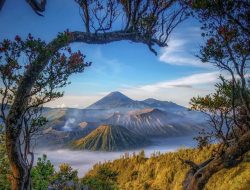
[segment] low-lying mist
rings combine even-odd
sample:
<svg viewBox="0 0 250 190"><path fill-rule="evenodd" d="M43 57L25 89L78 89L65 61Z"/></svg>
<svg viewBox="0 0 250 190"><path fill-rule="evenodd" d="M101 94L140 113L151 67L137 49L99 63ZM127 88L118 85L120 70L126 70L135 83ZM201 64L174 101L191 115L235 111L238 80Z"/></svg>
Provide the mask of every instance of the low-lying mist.
<svg viewBox="0 0 250 190"><path fill-rule="evenodd" d="M152 139L153 145L139 149L126 151L111 152L89 151L85 150L79 151L75 151L67 149L59 149L55 150L47 149L37 149L35 152L35 160L43 154L46 154L48 158L52 163L55 166L56 170L61 163L66 163L70 164L73 168L78 170L79 177L81 177L87 173L96 163L101 162L110 161L119 158L126 153L141 152L139 151L144 150L147 157L149 157L152 153L160 151L161 153L175 151L182 147L195 147L196 143L191 135L187 137L164 138Z"/></svg>

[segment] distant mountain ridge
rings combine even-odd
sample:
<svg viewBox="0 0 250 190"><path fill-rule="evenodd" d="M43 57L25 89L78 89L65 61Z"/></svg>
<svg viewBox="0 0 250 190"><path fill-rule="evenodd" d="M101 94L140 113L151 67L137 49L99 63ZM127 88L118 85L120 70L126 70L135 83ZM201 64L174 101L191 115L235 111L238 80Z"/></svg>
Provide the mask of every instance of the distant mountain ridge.
<svg viewBox="0 0 250 190"><path fill-rule="evenodd" d="M201 128L191 120L187 118L184 118L176 114L168 113L158 109L151 108L149 109L145 109L141 110L131 111L126 114L118 113L114 113L114 115L103 122L114 125L120 125L138 134L149 136L180 136L186 134L191 134L195 132Z"/></svg>
<svg viewBox="0 0 250 190"><path fill-rule="evenodd" d="M68 143L86 137L101 125L110 126L120 126L122 133L127 134L131 131L131 136L142 136L147 139L153 137L165 137L184 136L196 133L202 126L204 122L204 115L198 112L190 111L186 108L172 102L158 100L151 98L141 101L137 101L130 98L119 92L112 92L85 109L65 108L44 108L44 114L48 119L47 130L42 138L41 142L45 142L44 144L59 144L63 146ZM92 137L96 142L100 143L99 138L96 138L92 135L88 137L88 143ZM93 147L87 147L92 150L101 148L98 146ZM105 144L106 141L100 144ZM117 142L113 144L116 146Z"/></svg>
<svg viewBox="0 0 250 190"><path fill-rule="evenodd" d="M130 110L135 110L148 108L152 108L178 110L187 110L187 108L179 105L170 101L163 101L157 100L153 98L149 98L141 101L135 100L132 99L121 93L116 91L117 92L112 92L102 98L96 102L86 108L87 109L117 109L123 107L130 108Z"/></svg>
<svg viewBox="0 0 250 190"><path fill-rule="evenodd" d="M187 108L179 105L170 101L162 101L151 98L149 98L143 101L143 102L147 104L151 107L157 108L159 109L163 109L163 110L167 108L172 110L176 110L178 109L183 111L188 109Z"/></svg>
<svg viewBox="0 0 250 190"><path fill-rule="evenodd" d="M112 92L105 96L95 103L87 107L86 109L93 110L93 109L98 110L103 109L110 110L111 114L113 112L125 113L132 110L146 109L151 108L156 108L169 113L173 113L190 118L196 120L196 122L202 122L204 119L204 114L195 111L191 111L187 108L170 101L161 101L153 98L149 98L142 101L140 101L134 100L126 96L120 92L115 91L117 92Z"/></svg>

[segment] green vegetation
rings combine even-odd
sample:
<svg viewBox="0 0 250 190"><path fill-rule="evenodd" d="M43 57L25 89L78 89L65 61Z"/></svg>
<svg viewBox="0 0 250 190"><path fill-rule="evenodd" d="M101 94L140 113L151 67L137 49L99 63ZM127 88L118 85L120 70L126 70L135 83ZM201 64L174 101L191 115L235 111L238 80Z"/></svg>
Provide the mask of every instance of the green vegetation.
<svg viewBox="0 0 250 190"><path fill-rule="evenodd" d="M56 172L53 165L51 164L50 160L47 160L47 156L43 155L42 157L39 157L36 166L33 167L31 171L32 185L32 189L37 190L44 190L48 188L50 186L53 188L65 190L72 190L79 186L77 173L79 173L75 170L73 170L69 164L64 163L59 166L59 171ZM9 162L7 158L5 147L3 141L3 135L0 134L0 190L10 190L11 188L11 172Z"/></svg>
<svg viewBox="0 0 250 190"><path fill-rule="evenodd" d="M122 158L114 161L95 165L93 169L81 180L83 182L91 187L95 190L95 188L99 190L103 188L97 188L92 184L98 184L105 183L107 180L103 180L101 171L116 172L117 176L112 182L116 184L119 189L126 190L134 189L137 190L144 190L148 189L153 190L182 190L182 183L186 174L189 169L189 166L182 162L181 159L188 160L192 160L199 163L209 158L212 153L214 148L211 146L203 149L181 149L176 152L162 154L158 153L152 154L151 158L146 158L143 151L138 155L126 155ZM235 167L221 170L211 178L206 186L206 190L244 190L250 188L250 166L249 153L245 157L244 161ZM109 190L113 188L105 188Z"/></svg>
<svg viewBox="0 0 250 190"><path fill-rule="evenodd" d="M81 183L86 184L91 188L97 190L118 190L117 181L117 179L118 173L109 169L109 168L104 166L97 169L96 174L98 174L94 177L90 176L89 178L88 176L82 179Z"/></svg>
<svg viewBox="0 0 250 190"><path fill-rule="evenodd" d="M77 171L72 169L72 168L69 164L63 163L59 166L59 171L56 172L53 165L51 163L44 154L43 157L38 159L37 165L32 168L32 175L31 173L32 181L32 188L35 190L44 190L48 188L48 186L49 186L56 189L68 190L75 189L78 185L78 175L77 177L78 172Z"/></svg>
<svg viewBox="0 0 250 190"><path fill-rule="evenodd" d="M54 172L54 167L48 159L47 161L47 156L45 155L44 154L42 158L38 158L37 165L32 168L31 176L32 178L32 186L34 190L43 190L47 188L50 183L52 179L53 178L51 178L55 171Z"/></svg>
<svg viewBox="0 0 250 190"><path fill-rule="evenodd" d="M71 190L76 189L76 188L78 185L78 175L77 177L78 172L72 168L69 164L65 163L62 163L59 167L59 171L54 173L54 174L52 177L51 186L56 189L65 190Z"/></svg>
<svg viewBox="0 0 250 190"><path fill-rule="evenodd" d="M124 127L118 126L106 125L102 125L93 131L88 135L76 141L72 144L72 147L76 149L100 150L105 151L109 151L124 150L138 147L146 144L147 142L145 139L140 136L135 134Z"/></svg>
<svg viewBox="0 0 250 190"><path fill-rule="evenodd" d="M249 162L246 161L235 167L228 169L224 169L218 172L212 176L206 186L205 190L245 190L250 189L250 160L247 161Z"/></svg>
<svg viewBox="0 0 250 190"><path fill-rule="evenodd" d="M10 176L11 172L8 159L7 156L5 142L5 138L3 134L1 132L2 126L0 126L0 189L9 190L10 188Z"/></svg>

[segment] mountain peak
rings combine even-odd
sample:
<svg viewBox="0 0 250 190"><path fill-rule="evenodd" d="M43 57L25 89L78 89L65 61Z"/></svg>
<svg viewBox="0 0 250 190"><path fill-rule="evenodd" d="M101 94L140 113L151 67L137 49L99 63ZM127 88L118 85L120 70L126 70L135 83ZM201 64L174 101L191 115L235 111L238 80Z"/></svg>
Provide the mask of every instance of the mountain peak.
<svg viewBox="0 0 250 190"><path fill-rule="evenodd" d="M158 101L156 99L152 98L148 98L143 101Z"/></svg>
<svg viewBox="0 0 250 190"><path fill-rule="evenodd" d="M109 93L110 95L117 94L124 95L120 92L118 91L114 91Z"/></svg>
<svg viewBox="0 0 250 190"><path fill-rule="evenodd" d="M131 103L135 101L131 99L120 92L117 91L113 92L112 92L101 99L95 103L88 107L88 109L110 109L118 107L120 107L131 104Z"/></svg>
<svg viewBox="0 0 250 190"><path fill-rule="evenodd" d="M131 98L129 98L125 95L118 91L115 91L110 93L105 97L111 97L109 96L116 97L124 97L129 99Z"/></svg>
<svg viewBox="0 0 250 190"><path fill-rule="evenodd" d="M159 101L159 100L152 98L148 98L144 100L143 101L143 102L150 103L160 102Z"/></svg>

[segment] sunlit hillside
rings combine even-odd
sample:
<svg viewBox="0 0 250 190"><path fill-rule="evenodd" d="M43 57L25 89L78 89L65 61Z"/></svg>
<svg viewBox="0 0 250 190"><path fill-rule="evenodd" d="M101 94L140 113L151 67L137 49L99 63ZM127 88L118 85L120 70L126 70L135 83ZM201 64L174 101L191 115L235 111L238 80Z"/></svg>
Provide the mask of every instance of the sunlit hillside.
<svg viewBox="0 0 250 190"><path fill-rule="evenodd" d="M94 189L104 189L108 186L112 189L130 190L134 189L139 190L182 190L182 183L189 167L183 163L180 158L185 159L189 159L198 163L207 159L212 154L212 147L203 150L195 149L181 149L176 152L162 154L158 153L154 154L149 158L145 158L143 151L138 155L126 155L122 158L114 161L95 165L93 169L83 178L83 182L88 184ZM213 175L207 184L204 190L246 190L250 189L250 156L249 152L244 157L244 161L236 167L221 170L221 171Z"/></svg>

